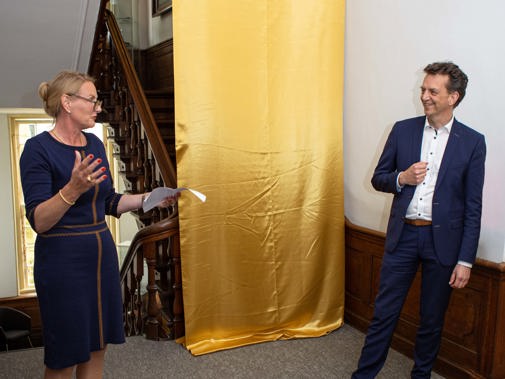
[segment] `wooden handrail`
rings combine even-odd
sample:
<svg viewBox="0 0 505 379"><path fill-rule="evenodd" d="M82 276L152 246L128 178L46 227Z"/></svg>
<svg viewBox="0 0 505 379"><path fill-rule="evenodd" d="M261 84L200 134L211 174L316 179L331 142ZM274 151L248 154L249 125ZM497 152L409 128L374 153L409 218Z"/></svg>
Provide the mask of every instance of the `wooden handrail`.
<svg viewBox="0 0 505 379"><path fill-rule="evenodd" d="M168 238L178 233L179 226L177 217L173 217L171 218L166 218L156 223L139 230L134 237L131 243L126 256L123 262L120 273L120 281L124 280L128 269L131 265L137 251L144 245L151 242L154 242Z"/></svg>
<svg viewBox="0 0 505 379"><path fill-rule="evenodd" d="M120 64L122 68L136 108L142 123L153 152L153 154L158 165L162 179L166 185L176 186L177 180L175 171L170 160L170 157L158 128L156 126L156 122L149 106L133 64L132 63L118 25L113 14L109 10L105 10L106 23L118 56Z"/></svg>

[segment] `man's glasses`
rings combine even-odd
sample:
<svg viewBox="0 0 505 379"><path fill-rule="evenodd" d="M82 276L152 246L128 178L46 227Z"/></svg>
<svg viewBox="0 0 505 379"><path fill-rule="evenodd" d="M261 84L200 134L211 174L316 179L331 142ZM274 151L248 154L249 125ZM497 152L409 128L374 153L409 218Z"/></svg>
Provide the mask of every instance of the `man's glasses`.
<svg viewBox="0 0 505 379"><path fill-rule="evenodd" d="M102 105L102 101L97 99L95 100L90 99L79 95L77 94L69 93L66 95L71 96L84 100L93 104L93 110L95 110Z"/></svg>

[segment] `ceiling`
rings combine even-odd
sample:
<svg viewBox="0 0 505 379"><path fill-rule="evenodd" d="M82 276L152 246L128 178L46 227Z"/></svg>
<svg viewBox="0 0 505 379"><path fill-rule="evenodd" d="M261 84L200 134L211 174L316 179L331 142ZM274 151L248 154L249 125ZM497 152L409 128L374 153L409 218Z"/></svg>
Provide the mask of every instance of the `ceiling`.
<svg viewBox="0 0 505 379"><path fill-rule="evenodd" d="M0 108L41 108L41 101L37 93L38 86L43 81L51 80L59 70L68 69L82 71L87 71L91 48L93 41L100 0L35 0L7 1L3 0L0 4Z"/></svg>

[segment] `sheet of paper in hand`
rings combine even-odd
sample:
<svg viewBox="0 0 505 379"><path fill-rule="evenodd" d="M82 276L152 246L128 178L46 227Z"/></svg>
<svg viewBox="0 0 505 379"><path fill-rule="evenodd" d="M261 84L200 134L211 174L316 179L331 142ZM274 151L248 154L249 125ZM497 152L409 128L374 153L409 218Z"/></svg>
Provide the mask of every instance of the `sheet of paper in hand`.
<svg viewBox="0 0 505 379"><path fill-rule="evenodd" d="M183 187L174 189L167 187L158 187L153 190L146 198L143 203L143 211L146 212L157 206L159 204L167 197L174 196L179 192L186 190L190 192L203 202L207 201L206 200L206 196L198 191L189 188Z"/></svg>

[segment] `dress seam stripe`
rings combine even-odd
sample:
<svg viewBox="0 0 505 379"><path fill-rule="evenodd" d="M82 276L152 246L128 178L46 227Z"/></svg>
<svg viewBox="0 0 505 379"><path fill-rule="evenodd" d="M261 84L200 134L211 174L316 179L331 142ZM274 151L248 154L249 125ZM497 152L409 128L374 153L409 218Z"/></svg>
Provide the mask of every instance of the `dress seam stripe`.
<svg viewBox="0 0 505 379"><path fill-rule="evenodd" d="M97 289L98 311L99 332L100 342L100 349L104 349L103 321L102 310L101 287L101 273L102 251L102 243L100 234L97 232L96 234L98 246L98 251L97 274Z"/></svg>

